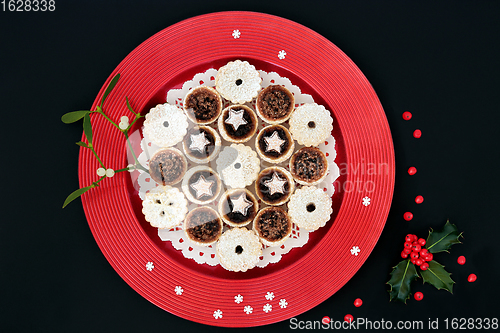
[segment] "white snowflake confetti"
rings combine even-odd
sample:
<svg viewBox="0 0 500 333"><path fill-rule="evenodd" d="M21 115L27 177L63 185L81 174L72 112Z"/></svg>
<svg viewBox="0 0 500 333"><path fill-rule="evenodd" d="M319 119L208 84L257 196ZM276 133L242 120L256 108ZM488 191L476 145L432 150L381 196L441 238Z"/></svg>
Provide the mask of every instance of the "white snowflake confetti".
<svg viewBox="0 0 500 333"><path fill-rule="evenodd" d="M246 195L247 194L243 193L236 199L231 198L231 203L232 201L233 207L232 212L238 212L245 216L247 215L248 210L252 205L253 207L253 203L246 198Z"/></svg>
<svg viewBox="0 0 500 333"><path fill-rule="evenodd" d="M242 109L237 111L230 109L229 112L229 116L224 122L228 124L231 124L235 132L236 131L238 130L239 126L247 124L248 123L244 118L243 119L245 110Z"/></svg>
<svg viewBox="0 0 500 333"><path fill-rule="evenodd" d="M198 134L194 134L190 136L191 142L189 149L193 150L197 150L198 152L203 153L205 152L205 147L210 144L210 141L206 139L205 132L201 132Z"/></svg>
<svg viewBox="0 0 500 333"><path fill-rule="evenodd" d="M223 312L219 309L215 311L214 311L213 315L215 319L219 319L223 317L222 316Z"/></svg>
<svg viewBox="0 0 500 333"><path fill-rule="evenodd" d="M286 308L288 305L287 301L284 299L280 299L279 304L281 308Z"/></svg>
<svg viewBox="0 0 500 333"><path fill-rule="evenodd" d="M265 186L269 187L270 195L277 193L279 193L284 194L285 190L285 188L284 187L288 180L280 179L276 172L274 172L271 179L263 182Z"/></svg>
<svg viewBox="0 0 500 333"><path fill-rule="evenodd" d="M196 192L196 198L200 198L204 196L209 196L209 197L213 195L212 188L211 190L213 183L214 185L214 181L208 181L202 176L204 175L200 175L200 177L197 182L194 183L190 185Z"/></svg>
<svg viewBox="0 0 500 333"><path fill-rule="evenodd" d="M371 199L369 197L365 196L362 200L363 200L362 204L366 207L366 206L370 205L370 203Z"/></svg>
<svg viewBox="0 0 500 333"><path fill-rule="evenodd" d="M263 306L263 311L267 313L271 311L272 311L272 305L268 303L267 304Z"/></svg>
<svg viewBox="0 0 500 333"><path fill-rule="evenodd" d="M148 271L152 271L154 269L154 265L153 262L149 262L146 264L146 268Z"/></svg>
<svg viewBox="0 0 500 333"><path fill-rule="evenodd" d="M243 311L247 314L251 314L253 312L253 308L251 306L247 305L248 306L245 306Z"/></svg>
<svg viewBox="0 0 500 333"><path fill-rule="evenodd" d="M350 251L352 255L358 256L358 255L360 252L361 251L359 247L357 246L353 246L353 247Z"/></svg>
<svg viewBox="0 0 500 333"><path fill-rule="evenodd" d="M267 292L267 294L265 296L266 299L270 301L274 299L275 296L273 292Z"/></svg>
<svg viewBox="0 0 500 333"><path fill-rule="evenodd" d="M178 295L182 295L183 291L184 291L182 287L180 286L176 286L174 290L177 296Z"/></svg>
<svg viewBox="0 0 500 333"><path fill-rule="evenodd" d="M235 30L233 30L232 35L235 39L236 39L240 38L241 34L241 32L237 29Z"/></svg>
<svg viewBox="0 0 500 333"><path fill-rule="evenodd" d="M264 137L264 139L266 143L266 152L274 150L275 151L279 153L281 153L281 147L285 141L280 138L278 132L274 131L272 135L269 137Z"/></svg>
<svg viewBox="0 0 500 333"><path fill-rule="evenodd" d="M278 52L278 58L282 60L283 59L285 58L286 54L287 53L283 50L282 50Z"/></svg>
<svg viewBox="0 0 500 333"><path fill-rule="evenodd" d="M240 294L239 294L235 296L234 295L235 303L240 304L242 301L243 303L243 296Z"/></svg>

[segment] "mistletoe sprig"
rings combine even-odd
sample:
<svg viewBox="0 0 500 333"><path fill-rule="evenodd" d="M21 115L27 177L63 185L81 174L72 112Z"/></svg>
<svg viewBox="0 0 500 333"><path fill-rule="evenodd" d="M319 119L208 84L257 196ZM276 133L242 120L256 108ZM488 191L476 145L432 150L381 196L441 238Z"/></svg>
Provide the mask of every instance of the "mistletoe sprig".
<svg viewBox="0 0 500 333"><path fill-rule="evenodd" d="M442 230L438 231L430 230L427 240L419 239L414 235L407 235L405 241L405 248L401 254L401 257L406 258L395 266L390 274L392 278L387 282L391 287L389 291L391 301L396 300L406 303L406 300L410 298L411 290L411 283L418 278L421 277L424 283L428 283L434 286L438 289L443 289L452 293L454 281L451 278L450 274L445 270L443 266L433 259L433 254L441 252L448 252L452 245L460 243L459 239L463 235L458 230L456 226L447 221Z"/></svg>
<svg viewBox="0 0 500 333"><path fill-rule="evenodd" d="M138 162L130 142L128 132L138 119L144 116L134 111L131 106L127 97L125 97L128 110L135 116L134 120L130 124L128 116L122 116L118 124L111 120L104 111L103 107L106 99L116 85L121 75L117 74L110 82L105 91L102 97L100 105L97 105L96 110L84 110L71 112L64 114L61 118L62 122L68 124L81 120L83 117L83 129L87 142L80 141L75 143L81 147L90 149L98 161L101 167L97 169L97 173L100 178L88 186L80 188L70 194L66 199L63 205L63 208L89 190L98 186L100 182L106 178L113 177L115 173L126 171L131 171L137 169L147 172L150 172ZM107 168L97 153L93 141L93 133L90 115L92 113L96 113L101 115L115 127L124 134L135 162L135 163L118 170Z"/></svg>

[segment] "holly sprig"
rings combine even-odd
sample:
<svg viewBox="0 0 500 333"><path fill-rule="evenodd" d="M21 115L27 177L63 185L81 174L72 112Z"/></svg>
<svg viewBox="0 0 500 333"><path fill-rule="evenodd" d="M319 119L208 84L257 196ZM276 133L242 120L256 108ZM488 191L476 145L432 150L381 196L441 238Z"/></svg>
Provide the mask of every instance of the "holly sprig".
<svg viewBox="0 0 500 333"><path fill-rule="evenodd" d="M452 245L461 243L459 239L462 237L462 233L458 231L458 228L448 220L441 230L435 231L431 228L428 236L425 241L420 239L416 242L411 243L411 254L404 250L401 254L403 258L410 256L410 259L403 260L395 266L390 274L391 278L387 283L391 287L389 291L390 297L390 301L395 300L405 303L410 298L411 290L411 283L420 277L423 279L423 283L427 283L439 289L443 289L452 293L454 282L451 277L451 274L446 271L443 266L433 259L433 254L441 252L448 252ZM407 235L405 245L407 249L409 241L413 235ZM422 256L419 263L417 255L410 255L418 252Z"/></svg>
<svg viewBox="0 0 500 333"><path fill-rule="evenodd" d="M95 110L83 110L70 112L65 114L61 117L61 121L66 124L73 123L83 119L83 131L87 142L79 141L75 143L79 146L91 150L91 151L99 163L100 167L96 171L100 178L89 185L78 189L71 193L66 199L63 204L63 208L89 190L98 186L100 182L107 178L113 177L117 173L125 171L130 171L138 169L149 173L149 170L140 164L133 150L130 142L128 133L130 129L136 121L144 116L134 111L130 104L128 97L125 97L127 109L135 116L133 120L130 124L128 116L122 116L118 124L109 118L106 114L103 107L106 99L118 82L120 78L120 74L116 74L112 79L105 90L100 103ZM107 168L105 164L96 152L93 140L93 132L90 114L96 113L102 116L115 127L124 134L128 145L134 159L134 164L131 164L124 168L117 170Z"/></svg>

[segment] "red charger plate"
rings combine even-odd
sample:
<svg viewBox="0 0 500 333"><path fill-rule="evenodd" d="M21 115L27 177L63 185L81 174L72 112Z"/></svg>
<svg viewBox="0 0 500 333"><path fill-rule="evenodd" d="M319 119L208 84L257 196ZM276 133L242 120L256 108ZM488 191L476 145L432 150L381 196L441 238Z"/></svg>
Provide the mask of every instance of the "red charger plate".
<svg viewBox="0 0 500 333"><path fill-rule="evenodd" d="M210 68L217 68L234 59L247 60L258 69L280 73L332 112L338 163L341 173L333 199L333 213L331 221L324 227L310 234L309 242L301 248L292 249L277 263L243 273L228 272L219 266L200 265L184 257L167 242L163 242L158 238L156 229L149 226L141 212L141 203L128 172L119 173L82 196L83 207L91 230L101 250L118 274L135 290L152 303L173 314L192 321L210 325L236 327L264 325L288 319L309 310L333 295L355 274L370 254L383 229L392 201L395 173L393 144L385 113L373 88L359 69L339 48L317 33L299 24L279 17L253 12L219 12L188 19L167 28L148 39L129 54L112 73L94 101L93 110L99 104L103 93L111 78L120 73L121 79L106 101L103 109L117 123L122 115L132 116L126 109L125 96L129 98L134 109L144 114L154 105L165 102L168 89L180 88L183 82ZM126 143L122 134L101 116L92 113L95 147L108 168L119 169L127 166ZM81 149L79 168L80 186L87 186L97 179L98 162L88 149Z"/></svg>

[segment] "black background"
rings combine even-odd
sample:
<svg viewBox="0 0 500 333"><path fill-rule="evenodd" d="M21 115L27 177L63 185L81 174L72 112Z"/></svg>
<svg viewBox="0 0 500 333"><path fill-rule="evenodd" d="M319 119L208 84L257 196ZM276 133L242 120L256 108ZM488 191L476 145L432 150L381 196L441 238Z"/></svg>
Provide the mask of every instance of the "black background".
<svg viewBox="0 0 500 333"><path fill-rule="evenodd" d="M55 12L0 12L0 104L2 125L2 220L0 227L0 332L131 332L185 330L215 331L220 329L190 322L172 315L154 306L128 286L114 271L100 251L89 229L79 199L62 210L64 198L78 186L78 147L73 144L81 138L81 124L65 125L59 119L66 112L89 108L102 85L119 62L138 45L157 32L181 20L204 13L228 10L258 11L285 17L317 31L342 49L360 68L374 87L386 112L393 136L396 158L396 185L392 208L380 240L366 263L342 289L322 304L299 316L297 320L321 320L325 315L341 321L346 313L371 320L422 320L426 326L429 319L439 318L443 330L445 318L498 318L499 241L500 229L498 216L499 158L500 2L496 1L283 1L68 1L56 0ZM450 254L440 253L434 257L446 267L455 281L454 294L415 281L412 290L424 292L424 300L418 302L411 298L406 305L389 301L387 281L392 267L399 262L404 236L410 232L425 237L430 227L439 228L449 219L464 233L463 244L454 246ZM262 331L289 330L289 321L258 328ZM410 223L403 219L404 211L412 211L415 217ZM418 168L417 174L411 177L405 172L412 164ZM422 139L414 139L411 134L416 127L422 130ZM404 111L412 111L413 119L405 122L401 116ZM467 263L462 267L455 262L460 255L466 255ZM413 200L419 194L424 196L425 202L418 206ZM476 283L466 282L470 272L478 275ZM352 303L358 297L363 299L364 305L357 309Z"/></svg>

